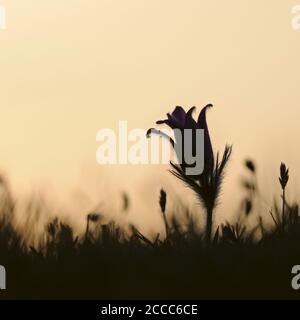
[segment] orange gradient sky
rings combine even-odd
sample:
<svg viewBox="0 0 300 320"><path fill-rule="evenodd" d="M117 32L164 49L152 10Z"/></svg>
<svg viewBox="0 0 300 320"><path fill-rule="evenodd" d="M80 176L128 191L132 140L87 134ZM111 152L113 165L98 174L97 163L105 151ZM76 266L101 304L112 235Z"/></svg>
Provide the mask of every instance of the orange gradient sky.
<svg viewBox="0 0 300 320"><path fill-rule="evenodd" d="M176 105L201 107L207 103L213 103L215 107L208 113L208 121L215 149L221 149L227 141L235 146L223 194L223 208L235 208L240 199L237 195L242 160L246 157L254 158L258 166L260 183L268 202L279 188L277 176L280 162L284 160L291 169L290 198L295 199L300 190L298 182L300 175L300 154L298 147L300 108L299 76L300 72L300 32L291 28L291 9L298 1L248 0L217 1L213 0L150 0L54 0L48 1L26 0L0 0L0 4L5 5L7 14L7 29L0 32L0 74L1 102L0 131L0 169L8 176L15 191L20 193L49 188L53 194L63 197L74 190L85 190L94 204L98 198L127 190L139 200L135 201L150 206L160 187L169 179L173 181L172 190L181 190L179 184L166 172L167 166L160 168L151 166L101 167L96 164L95 155L98 145L95 139L97 130L107 127L116 128L119 120L128 120L130 128L149 128Z"/></svg>

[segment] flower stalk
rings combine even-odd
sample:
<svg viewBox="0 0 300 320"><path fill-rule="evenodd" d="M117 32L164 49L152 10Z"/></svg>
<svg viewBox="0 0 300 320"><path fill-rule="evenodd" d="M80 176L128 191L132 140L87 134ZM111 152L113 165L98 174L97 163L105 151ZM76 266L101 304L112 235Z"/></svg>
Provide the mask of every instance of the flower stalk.
<svg viewBox="0 0 300 320"><path fill-rule="evenodd" d="M206 224L205 239L207 244L210 244L211 240L213 225L213 214L216 206L224 176L225 169L231 154L232 150L231 146L226 145L221 160L218 153L214 155L206 119L206 111L213 106L209 103L200 112L197 123L192 116L195 107L192 107L187 113L182 107L177 106L171 114L167 113L167 119L157 121L157 124L167 124L175 133L175 141L169 137L171 143L178 154L177 144L182 143L179 150L193 154L199 150L195 145L197 141L196 137L197 129L202 129L204 133L204 168L201 173L194 175L187 174L187 169L190 165L183 161L179 164L170 163L172 167L170 172L185 183L188 187L194 191L199 201L206 211ZM179 141L176 137L175 129L184 135L186 129L192 130L191 141L186 142L184 138ZM160 134L160 131L155 129L148 129L148 138L151 133Z"/></svg>
<svg viewBox="0 0 300 320"><path fill-rule="evenodd" d="M282 190L282 227L284 232L285 226L285 211L286 197L285 193L287 182L288 184L289 176L289 170L284 163L281 163L280 170L280 175L279 180Z"/></svg>

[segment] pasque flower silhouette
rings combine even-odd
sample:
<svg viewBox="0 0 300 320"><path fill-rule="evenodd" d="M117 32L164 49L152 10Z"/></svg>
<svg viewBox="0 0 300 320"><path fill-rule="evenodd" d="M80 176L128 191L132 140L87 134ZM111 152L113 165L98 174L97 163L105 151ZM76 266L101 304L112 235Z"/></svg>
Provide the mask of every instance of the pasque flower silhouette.
<svg viewBox="0 0 300 320"><path fill-rule="evenodd" d="M191 152L194 154L197 152L197 139L195 139L195 134L197 129L202 129L204 132L204 170L198 175L188 175L185 170L189 165L183 160L178 165L171 162L172 169L171 173L181 180L190 188L195 192L200 202L206 211L206 239L207 243L210 243L212 231L213 213L220 191L224 175L224 170L232 152L232 147L227 145L226 146L221 160L219 160L219 154L218 151L215 157L206 120L206 111L213 106L209 103L200 111L197 123L192 116L195 107L190 108L186 113L182 107L177 106L171 114L167 112L167 119L163 120L158 120L156 124L165 124L174 130L175 141L164 133L159 130L152 128L148 130L148 138L153 133L165 136L169 139L179 157L183 158L182 154L178 154L178 148L176 148L177 139L176 132L184 136L185 132L184 129L191 129L192 134L190 143L186 144L186 139L181 139L182 145L181 152L184 152L185 147L192 148Z"/></svg>

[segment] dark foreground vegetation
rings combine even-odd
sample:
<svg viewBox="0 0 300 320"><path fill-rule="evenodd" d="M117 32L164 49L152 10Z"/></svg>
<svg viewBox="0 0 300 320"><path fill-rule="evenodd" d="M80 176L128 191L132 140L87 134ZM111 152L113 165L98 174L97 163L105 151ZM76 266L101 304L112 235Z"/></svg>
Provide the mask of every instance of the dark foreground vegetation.
<svg viewBox="0 0 300 320"><path fill-rule="evenodd" d="M293 265L300 263L300 222L298 206L287 204L284 193L280 206L276 205L265 213L274 223L265 227L264 217L258 217L258 224L251 228L247 225L248 216L255 214L254 199L257 195L254 165L248 160L247 165L249 177L243 181L246 195L241 209L241 214L236 223L232 224L227 223L215 228L209 243L205 234L199 232L194 220L188 213L184 220L172 219L166 209L167 195L162 189L159 201L167 236L148 239L133 226L126 232L113 223L103 224L99 215L95 213L88 214L86 232L78 237L74 235L71 227L55 219L45 226L45 231L39 242L33 245L24 238L26 231L20 232L13 225L14 206L12 202L4 199L1 206L2 216L0 226L0 263L7 268L7 290L0 292L1 298L40 298L44 299L57 298L139 298L300 298L300 293L291 288L291 270ZM284 191L288 180L288 172L285 167L281 167L279 187Z"/></svg>

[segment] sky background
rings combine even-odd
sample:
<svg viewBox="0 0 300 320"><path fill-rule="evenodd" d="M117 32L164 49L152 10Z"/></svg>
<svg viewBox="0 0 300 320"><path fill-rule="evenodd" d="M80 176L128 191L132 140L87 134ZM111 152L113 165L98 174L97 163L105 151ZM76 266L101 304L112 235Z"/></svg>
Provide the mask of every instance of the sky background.
<svg viewBox="0 0 300 320"><path fill-rule="evenodd" d="M149 128L177 105L188 107L195 105L198 112L206 103L214 103L214 108L208 112L208 122L215 150L222 149L226 142L233 144L234 151L228 172L218 216L221 220L234 214L240 200L239 185L243 159L250 156L257 163L259 180L266 202L271 204L273 194L279 192L278 171L280 162L285 160L292 174L287 197L294 200L299 194L300 161L299 142L300 91L299 86L300 64L300 32L291 28L291 8L297 1L251 0L229 0L225 1L207 0L150 0L54 0L48 1L26 0L0 0L0 4L5 5L7 13L7 29L0 32L0 87L1 91L0 142L0 169L7 176L16 195L20 196L38 192L44 193L75 212L85 212L100 202L111 207L105 210L118 212L118 198L122 191L127 191L132 198L132 213L138 223L160 223L156 201L160 186L165 187L175 200L176 196L190 205L193 201L180 184L167 173L167 167L141 166L102 167L96 164L95 154L99 144L95 139L97 131L102 128L117 128L118 120L127 120L130 128Z"/></svg>

